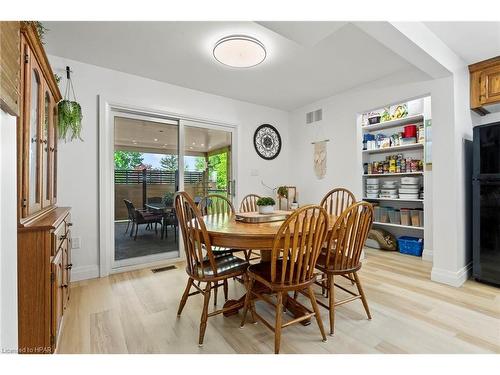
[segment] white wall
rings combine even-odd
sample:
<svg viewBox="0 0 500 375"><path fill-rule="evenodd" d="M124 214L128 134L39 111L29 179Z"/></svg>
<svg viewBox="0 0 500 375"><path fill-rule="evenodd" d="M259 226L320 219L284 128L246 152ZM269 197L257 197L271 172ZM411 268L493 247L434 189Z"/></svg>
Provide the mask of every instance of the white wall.
<svg viewBox="0 0 500 375"><path fill-rule="evenodd" d="M15 350L17 346L17 232L17 218L16 168L16 118L0 110L0 229L0 343L0 350Z"/></svg>
<svg viewBox="0 0 500 375"><path fill-rule="evenodd" d="M98 251L98 230L99 226L98 205L98 94L108 100L119 103L176 113L238 125L238 149L237 202L246 194L252 192L263 194L268 192L261 186L261 180L271 186L289 184L290 154L288 123L288 112L239 101L176 86L54 56L48 56L53 70L60 74L68 64L74 72L72 76L77 97L82 107L84 119L82 136L85 142L59 143L58 206L72 206L72 217L74 224L72 231L74 237L81 237L81 248L73 250L74 279L94 277L98 275L99 256ZM274 161L266 161L258 157L253 146L253 134L257 126L263 123L269 123L277 127L282 137L283 147L279 156ZM258 169L259 176L250 176L251 169ZM65 86L64 80L61 85L63 90Z"/></svg>
<svg viewBox="0 0 500 375"><path fill-rule="evenodd" d="M453 181L459 182L461 163L456 148L461 141L455 134L456 126L460 131L460 136L470 134L471 127L466 118L467 112L462 111L460 126L456 124L455 103L464 98L454 98L455 86L459 92L468 93L468 88L461 86L466 82L456 82L452 76L442 79L410 83L402 85L377 85L347 92L317 102L292 112L290 118L291 146L294 151L294 171L292 175L300 193L300 204L318 202L326 192L334 186L343 186L353 191L357 198L361 197L362 189L361 131L356 131L356 114L391 103L395 103L431 94L432 102L433 136L433 163L432 172L425 172L432 184L431 189L427 189L426 196L432 195L430 199L426 199L426 210L431 210L433 215L426 215L426 228L432 228L425 233L425 249L433 251L433 269L446 273L447 279L436 277L441 281L453 284L452 277L469 261L460 242L460 235L463 231L463 220L462 205L457 203L459 199L464 199L460 195L461 185L454 186ZM310 142L317 136L329 138L328 151L328 171L324 180L317 180L313 171L313 147ZM305 113L323 107L322 131L318 133L313 125L305 125Z"/></svg>

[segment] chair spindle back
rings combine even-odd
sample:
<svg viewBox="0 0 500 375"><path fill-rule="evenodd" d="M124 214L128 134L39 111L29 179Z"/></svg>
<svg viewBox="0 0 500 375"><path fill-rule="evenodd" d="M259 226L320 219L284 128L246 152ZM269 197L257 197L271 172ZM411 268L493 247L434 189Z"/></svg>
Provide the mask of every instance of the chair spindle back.
<svg viewBox="0 0 500 375"><path fill-rule="evenodd" d="M363 201L354 204L346 209L338 218L333 227L328 243L328 249L326 257L326 262L327 267L335 270L346 270L355 269L359 264L361 253L373 221L373 208L371 204Z"/></svg>
<svg viewBox="0 0 500 375"><path fill-rule="evenodd" d="M202 198L198 204L199 209L202 215L211 215L213 214L218 215L223 214L230 215L235 213L235 209L229 199L224 196L215 194L211 194L206 196Z"/></svg>
<svg viewBox="0 0 500 375"><path fill-rule="evenodd" d="M250 194L246 196L245 196L241 202L240 207L240 212L244 213L249 212L256 212L258 211L258 207L256 203L259 198L262 198L258 195L254 194Z"/></svg>
<svg viewBox="0 0 500 375"><path fill-rule="evenodd" d="M204 266L209 265L214 275L218 274L215 259L212 250L209 236L200 211L190 196L185 192L178 192L175 196L175 208L179 224L181 228L186 256L187 266L187 273L191 276L199 278L205 278Z"/></svg>
<svg viewBox="0 0 500 375"><path fill-rule="evenodd" d="M354 194L348 190L344 188L335 188L326 194L322 200L320 205L326 209L329 215L333 215L337 217L346 209L351 205L356 202Z"/></svg>
<svg viewBox="0 0 500 375"><path fill-rule="evenodd" d="M309 282L314 276L314 269L323 243L327 235L329 222L329 217L325 209L317 205L309 205L301 208L294 212L280 227L275 237L272 250L271 261L271 282L283 285L291 285ZM281 267L281 279L277 278L278 273L277 267ZM277 261L281 259L281 264Z"/></svg>

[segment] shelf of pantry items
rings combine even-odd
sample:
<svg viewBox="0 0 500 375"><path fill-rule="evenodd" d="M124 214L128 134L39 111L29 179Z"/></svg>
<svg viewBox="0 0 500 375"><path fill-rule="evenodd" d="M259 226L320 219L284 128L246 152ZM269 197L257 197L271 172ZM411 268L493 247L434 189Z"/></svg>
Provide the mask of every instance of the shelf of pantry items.
<svg viewBox="0 0 500 375"><path fill-rule="evenodd" d="M410 199L392 198L371 198L363 197L363 200L372 201L392 201L411 202L419 202L423 203L425 201L422 199Z"/></svg>
<svg viewBox="0 0 500 375"><path fill-rule="evenodd" d="M371 154L382 153L399 151L415 149L420 149L424 147L423 143L415 143L411 144L403 145L377 149L365 150L361 151L365 154Z"/></svg>
<svg viewBox="0 0 500 375"><path fill-rule="evenodd" d="M423 171L417 171L419 172L415 172L397 173L389 173L369 174L364 174L361 176L366 177L393 177L409 175L422 175L423 173Z"/></svg>
<svg viewBox="0 0 500 375"><path fill-rule="evenodd" d="M398 224L388 223L377 222L373 222L374 225L387 226L392 227L409 229L420 230L424 231L424 227L410 226Z"/></svg>
<svg viewBox="0 0 500 375"><path fill-rule="evenodd" d="M362 126L363 131L367 132L380 130L383 129L402 126L403 125L419 122L423 122L424 117L421 113L417 115L409 116L404 118L386 121L371 125Z"/></svg>

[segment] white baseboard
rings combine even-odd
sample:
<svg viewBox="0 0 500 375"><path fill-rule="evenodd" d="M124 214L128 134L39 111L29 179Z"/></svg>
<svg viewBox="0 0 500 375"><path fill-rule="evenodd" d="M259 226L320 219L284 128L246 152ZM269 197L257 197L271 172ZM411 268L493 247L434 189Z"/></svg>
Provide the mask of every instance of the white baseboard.
<svg viewBox="0 0 500 375"><path fill-rule="evenodd" d="M431 280L449 285L456 287L460 287L471 275L472 261L465 266L461 269L455 272L434 267L432 269L431 276Z"/></svg>
<svg viewBox="0 0 500 375"><path fill-rule="evenodd" d="M98 278L99 276L99 267L96 265L89 265L85 266L82 266L73 268L71 272L71 280L72 282L84 280L89 279Z"/></svg>
<svg viewBox="0 0 500 375"><path fill-rule="evenodd" d="M433 250L428 249L424 249L422 255L422 260L427 261L433 262Z"/></svg>

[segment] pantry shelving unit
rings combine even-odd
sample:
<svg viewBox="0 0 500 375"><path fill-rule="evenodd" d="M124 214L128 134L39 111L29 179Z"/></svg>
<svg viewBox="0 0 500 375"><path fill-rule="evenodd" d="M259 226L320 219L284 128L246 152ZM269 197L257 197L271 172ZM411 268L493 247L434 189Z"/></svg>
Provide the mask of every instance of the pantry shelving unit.
<svg viewBox="0 0 500 375"><path fill-rule="evenodd" d="M409 199L391 198L373 198L363 197L363 200L370 201L383 201L410 202L422 202L423 204L424 200L422 199Z"/></svg>
<svg viewBox="0 0 500 375"><path fill-rule="evenodd" d="M383 148L361 150L361 159L363 164L378 161L383 161L388 155L402 154L404 158L410 158L424 161L423 162L424 171L397 173L364 173L361 177L362 184L363 200L379 205L381 207L392 207L396 209L406 208L410 209L424 209L425 199L425 194L423 199L413 199L391 198L368 198L366 191L366 178L375 178L379 179L381 189L384 181L396 181L399 188L401 177L419 177L420 186L424 187L426 146L425 139L417 139L417 143L399 145ZM413 108L417 107L421 110L405 117L370 125L364 125L362 119L362 113L358 117L358 125L361 129L361 138L365 133L374 134L383 134L389 137L393 134L402 132L404 127L411 124L417 125L417 128L424 125L427 118L430 118L430 104L428 110L424 110L426 99L422 98L412 102ZM425 221L423 226L404 225L390 222L379 222L375 221L373 224L374 228L378 227L384 229L397 237L404 236L410 236L424 238L424 233ZM410 102L408 102L408 109L410 106Z"/></svg>
<svg viewBox="0 0 500 375"><path fill-rule="evenodd" d="M420 143L413 143L415 144L410 144L404 145L385 148L381 148L369 150L363 150L362 152L365 154L386 153L396 153L400 152L404 150L423 149L424 148L424 144Z"/></svg>
<svg viewBox="0 0 500 375"><path fill-rule="evenodd" d="M398 228L401 228L409 230L418 230L423 231L424 229L423 227L413 226L408 226L399 224L387 223L375 222L372 224L383 226Z"/></svg>

